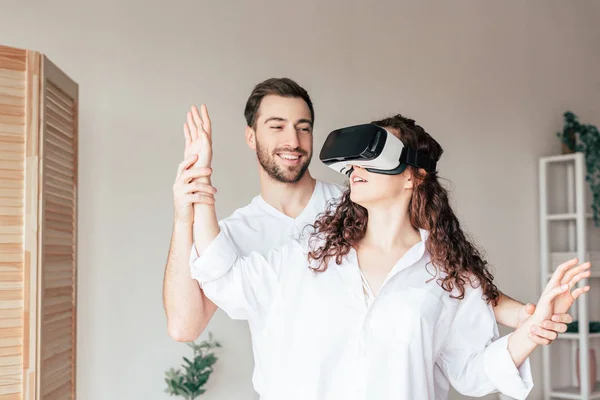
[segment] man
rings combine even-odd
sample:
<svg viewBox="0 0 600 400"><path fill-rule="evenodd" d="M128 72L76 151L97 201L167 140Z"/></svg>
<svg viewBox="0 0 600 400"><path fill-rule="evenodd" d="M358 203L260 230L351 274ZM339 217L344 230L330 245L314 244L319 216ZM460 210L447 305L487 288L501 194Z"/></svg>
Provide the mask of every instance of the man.
<svg viewBox="0 0 600 400"><path fill-rule="evenodd" d="M313 150L313 136L314 110L308 93L294 81L285 79L268 79L255 87L247 102L245 110L247 145L257 153L261 191L248 205L237 210L229 217L219 222L220 227L236 246L239 254L246 255L253 251L265 253L300 233L306 225L313 223L319 213L324 211L329 201L341 195L343 188L313 178L308 170ZM188 114L184 130L186 138L185 161L180 164L174 188L175 216L171 245L164 280L164 304L168 320L169 336L178 341L192 341L200 335L218 308L203 293L197 282L190 276L189 257L192 251L194 218L200 219L199 210L201 203L213 204L214 191L210 182L211 154L198 159L199 149L211 146L211 125L206 107L202 106L200 112L194 107ZM502 294L500 300L494 310L497 322L515 329L533 313L535 306L522 304ZM547 321L529 336L537 344L548 344L556 338L557 332L564 332L571 317L567 314L553 316L553 321ZM260 393L263 386L263 379L260 372L262 343L253 343L256 366L253 379L256 390ZM202 126L201 133L191 127Z"/></svg>

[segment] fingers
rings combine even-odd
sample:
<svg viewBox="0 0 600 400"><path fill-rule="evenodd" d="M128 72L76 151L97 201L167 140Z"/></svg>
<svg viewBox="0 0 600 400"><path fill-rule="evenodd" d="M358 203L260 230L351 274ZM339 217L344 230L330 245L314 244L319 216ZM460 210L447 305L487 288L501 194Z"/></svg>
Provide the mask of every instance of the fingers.
<svg viewBox="0 0 600 400"><path fill-rule="evenodd" d="M549 303L553 301L555 297L569 290L569 286L568 284L564 284L564 285L554 287L548 292L543 295L544 301L546 301Z"/></svg>
<svg viewBox="0 0 600 400"><path fill-rule="evenodd" d="M533 315L535 311L536 306L534 304L530 303L528 303L525 307L525 312L530 315Z"/></svg>
<svg viewBox="0 0 600 400"><path fill-rule="evenodd" d="M592 275L590 270L583 272L571 278L572 279L568 282L569 288L570 289L571 289L576 286L577 283L583 279L585 279Z"/></svg>
<svg viewBox="0 0 600 400"><path fill-rule="evenodd" d="M187 114L187 121L184 125L184 133L186 137L186 144L199 138L202 133L206 134L210 139L211 133L211 123L207 108L203 103L200 112L194 104Z"/></svg>
<svg viewBox="0 0 600 400"><path fill-rule="evenodd" d="M195 193L199 193L203 194L214 195L217 191L217 189L210 185L198 182L192 182L185 185L183 190L185 191L183 192L188 194Z"/></svg>
<svg viewBox="0 0 600 400"><path fill-rule="evenodd" d="M569 314L565 314L556 314L552 316L551 320L555 322L567 324L573 322L573 317Z"/></svg>
<svg viewBox="0 0 600 400"><path fill-rule="evenodd" d="M591 262L587 262L580 265L575 268L571 268L568 272L566 272L561 281L561 284L569 283L569 282L572 278L574 276L584 271L589 269L591 266Z"/></svg>
<svg viewBox="0 0 600 400"><path fill-rule="evenodd" d="M562 333L566 332L567 328L567 324L565 323L561 323L555 322L548 320L544 320L539 326L543 329L544 329L558 333Z"/></svg>
<svg viewBox="0 0 600 400"><path fill-rule="evenodd" d="M182 175L183 171L187 170L196 161L198 156L196 154L191 156L179 164L178 169L177 176L178 178Z"/></svg>
<svg viewBox="0 0 600 400"><path fill-rule="evenodd" d="M547 288L552 288L561 284L562 279L566 272L578 263L578 258L574 258L558 266L548 283Z"/></svg>
<svg viewBox="0 0 600 400"><path fill-rule="evenodd" d="M529 333L528 336L529 339L535 343L539 345L548 345L552 342L551 340L540 337L532 333Z"/></svg>
<svg viewBox="0 0 600 400"><path fill-rule="evenodd" d="M185 144L186 146L191 143L191 137L189 128L187 124L188 123L184 123L184 128Z"/></svg>
<svg viewBox="0 0 600 400"><path fill-rule="evenodd" d="M198 137L198 131L196 127L196 125L193 120L192 113L188 110L187 117L187 121L186 123L190 132L190 136L192 141L197 139Z"/></svg>
<svg viewBox="0 0 600 400"><path fill-rule="evenodd" d="M546 329L536 325L532 327L531 333L541 339L545 339L551 342L551 341L555 340L558 336L558 333L554 331Z"/></svg>
<svg viewBox="0 0 600 400"><path fill-rule="evenodd" d="M214 196L206 194L196 193L192 193L194 194L189 194L185 195L185 199L191 204L197 204L195 203L204 204L208 204L210 205L215 204L215 200Z"/></svg>
<svg viewBox="0 0 600 400"><path fill-rule="evenodd" d="M215 195L218 190L210 185L199 182L193 182L185 184L179 180L174 186L174 193L177 204L181 204L183 206L187 206L198 203L203 204L215 204Z"/></svg>
<svg viewBox="0 0 600 400"><path fill-rule="evenodd" d="M589 291L590 290L590 286L584 286L586 287L578 288L571 293L572 296L575 301L581 294L582 294Z"/></svg>
<svg viewBox="0 0 600 400"><path fill-rule="evenodd" d="M197 168L191 168L183 171L180 178L182 182L186 184L195 179L198 178L211 176L212 172L212 169L208 167L201 167Z"/></svg>
<svg viewBox="0 0 600 400"><path fill-rule="evenodd" d="M201 108L201 117L203 122L203 126L206 133L210 136L212 135L212 129L211 122L206 105L202 103Z"/></svg>
<svg viewBox="0 0 600 400"><path fill-rule="evenodd" d="M195 105L191 107L191 112L193 121L195 124L198 132L203 131L204 131L204 124L202 119L199 113L198 109Z"/></svg>

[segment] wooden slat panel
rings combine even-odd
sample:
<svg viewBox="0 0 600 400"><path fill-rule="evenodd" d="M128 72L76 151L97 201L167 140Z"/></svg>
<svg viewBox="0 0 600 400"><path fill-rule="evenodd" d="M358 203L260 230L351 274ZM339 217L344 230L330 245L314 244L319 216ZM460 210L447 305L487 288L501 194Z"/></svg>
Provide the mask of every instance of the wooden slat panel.
<svg viewBox="0 0 600 400"><path fill-rule="evenodd" d="M50 116L55 117L59 119L69 127L73 125L75 117L73 114L73 110L69 108L62 102L60 97L51 95L47 97L48 101L48 111Z"/></svg>
<svg viewBox="0 0 600 400"><path fill-rule="evenodd" d="M55 369L53 372L48 374L48 376L49 380L53 382L55 381L59 381L63 384L69 381L70 379L70 375L71 371L70 367L67 367L65 368L59 369ZM64 352L64 351L68 349L64 349L56 351L58 353ZM48 387L49 392L51 389L52 391L52 387ZM67 366L68 366L69 363L67 362Z"/></svg>
<svg viewBox="0 0 600 400"><path fill-rule="evenodd" d="M54 145L54 148L58 148L58 154L65 156L74 154L73 144L73 140L70 138L65 138L61 132L55 131L49 128L46 133L46 140ZM45 149L50 155L50 148Z"/></svg>
<svg viewBox="0 0 600 400"><path fill-rule="evenodd" d="M46 129L57 135L67 136L68 137L72 137L72 132L69 131L68 128L64 128L58 124L57 124L55 120L51 119L49 119L46 124Z"/></svg>
<svg viewBox="0 0 600 400"><path fill-rule="evenodd" d="M25 82L23 79L23 70L17 70L5 69L3 65L1 69L0 67L0 78L5 78L5 79L18 81L24 88L25 86ZM0 46L0 52L3 52L4 47L6 46Z"/></svg>
<svg viewBox="0 0 600 400"><path fill-rule="evenodd" d="M26 136L27 140L26 159L26 177L27 181L25 197L25 221L24 248L25 252L24 275L24 304L23 355L23 393L25 400L34 400L38 384L39 372L38 374L39 365L37 361L38 351L38 317L39 313L38 276L40 272L39 223L40 198L39 194L40 178L40 130L40 77L41 59L38 52L27 51L27 101L26 105L27 113Z"/></svg>
<svg viewBox="0 0 600 400"><path fill-rule="evenodd" d="M0 170L0 178L5 179L15 180L19 181L23 181L24 177L24 172L22 171L18 171Z"/></svg>
<svg viewBox="0 0 600 400"><path fill-rule="evenodd" d="M62 315L62 313L71 311L70 303L66 301L62 301L64 302L58 302L55 304L50 305L52 306L47 306L45 310L46 315L50 316L55 315Z"/></svg>
<svg viewBox="0 0 600 400"><path fill-rule="evenodd" d="M24 169L24 160L20 160L16 161L12 160L0 160L0 169L6 170L17 171L23 171ZM24 150L24 144L23 146L23 152Z"/></svg>
<svg viewBox="0 0 600 400"><path fill-rule="evenodd" d="M17 153L21 151L24 142L23 138L23 134L24 130L23 130L20 135L9 133L4 133L0 132L0 143L2 143L2 150L4 154L13 153Z"/></svg>
<svg viewBox="0 0 600 400"><path fill-rule="evenodd" d="M64 262L60 265L56 265L49 267L47 272L50 274L61 273L63 273L68 270L70 264L72 266L73 261L72 261L68 263ZM49 280L46 278L44 278L43 282L47 282ZM48 299L48 301L52 300L54 299Z"/></svg>
<svg viewBox="0 0 600 400"><path fill-rule="evenodd" d="M4 188L0 194L2 195L0 197L6 198L10 198L22 200L23 198L23 192L22 188Z"/></svg>
<svg viewBox="0 0 600 400"><path fill-rule="evenodd" d="M44 280L44 283L47 289L63 288L67 287L71 287L74 283L72 280L72 276L67 277L69 278L62 278L56 277L52 279L48 279ZM53 271L53 275L57 273ZM48 313L44 314L47 315L51 315ZM72 275L72 270L71 273Z"/></svg>
<svg viewBox="0 0 600 400"><path fill-rule="evenodd" d="M72 112L76 109L76 104L75 99L77 93L68 94L62 91L53 85L48 85L48 91L50 94L49 98L53 99L60 103L61 107L67 111L69 115L76 116L76 113Z"/></svg>
<svg viewBox="0 0 600 400"><path fill-rule="evenodd" d="M54 140L50 140L46 142L46 156L54 161L58 164L65 167L66 170L70 170L73 163L73 155L72 151L68 152L64 151L63 147L67 147L68 145L61 141Z"/></svg>
<svg viewBox="0 0 600 400"><path fill-rule="evenodd" d="M2 160L14 160L20 158L16 158L22 151L24 142L22 137L15 136L9 136L0 134L0 143L2 143L1 149L2 153L0 156Z"/></svg>
<svg viewBox="0 0 600 400"><path fill-rule="evenodd" d="M25 99L23 96L23 89L21 88L8 87L0 85L0 103L3 106L0 108L0 112L5 111L12 115L24 115Z"/></svg>
<svg viewBox="0 0 600 400"><path fill-rule="evenodd" d="M4 315L0 321L0 328L16 328L21 327L23 326L23 322L21 318L22 317L16 318L5 318ZM0 296L4 293L8 292L8 293L12 292L7 290L8 291L0 291ZM22 290L17 289L16 291L20 293L21 291ZM23 295L19 294L19 297Z"/></svg>
<svg viewBox="0 0 600 400"><path fill-rule="evenodd" d="M46 261L45 265L49 268L55 271L70 267L73 263L73 255L71 254L65 254L61 256L65 259L58 261L54 261L50 260L50 256Z"/></svg>
<svg viewBox="0 0 600 400"><path fill-rule="evenodd" d="M72 202L73 200L73 195L65 190L59 189L50 185L45 185L46 192L50 197L53 201L60 199L64 200L68 202ZM71 188L71 192L74 190L72 189Z"/></svg>
<svg viewBox="0 0 600 400"><path fill-rule="evenodd" d="M19 188L22 186L21 185L17 180L2 178L0 178L0 189L7 188L7 189L10 188L10 189Z"/></svg>
<svg viewBox="0 0 600 400"><path fill-rule="evenodd" d="M3 206L14 208L17 212L19 216L19 217L23 218L22 217L23 212L22 212L24 200L22 199L6 196L8 197L2 197L2 200L0 200L0 204ZM8 213L4 215L14 216L16 214L9 214L7 210L7 212ZM14 210L11 211L15 212Z"/></svg>
<svg viewBox="0 0 600 400"><path fill-rule="evenodd" d="M22 124L16 125L0 124L0 135L3 135L11 137L17 136L18 137L22 137L24 134L25 130L25 126L21 125Z"/></svg>
<svg viewBox="0 0 600 400"><path fill-rule="evenodd" d="M24 118L21 114L16 116L9 114L0 114L0 125L6 124L7 125L12 125L21 126L24 130Z"/></svg>
<svg viewBox="0 0 600 400"><path fill-rule="evenodd" d="M17 347L22 346L23 342L22 338L11 338L13 339L4 338L3 342L5 345L13 347Z"/></svg>
<svg viewBox="0 0 600 400"><path fill-rule="evenodd" d="M55 389L52 388L59 385L55 384L50 386L43 391L44 395L44 400L62 400L70 398L74 398L72 391L74 384L71 380L67 380L60 386ZM75 373L69 369L66 373L72 375Z"/></svg>
<svg viewBox="0 0 600 400"><path fill-rule="evenodd" d="M73 179L73 171L67 169L59 162L61 161L56 159L50 156L45 159L45 168L51 176L69 180Z"/></svg>
<svg viewBox="0 0 600 400"><path fill-rule="evenodd" d="M20 272L21 270L21 265L19 264L19 260L13 260L13 263L9 260L4 260L4 256L3 258L2 256L3 260L0 264L0 271L4 272L8 276L10 276ZM1 303L0 306L0 311L3 307Z"/></svg>
<svg viewBox="0 0 600 400"><path fill-rule="evenodd" d="M66 242L60 244L71 245L72 245L72 238L73 234L72 229L69 231L65 231L54 229L47 229L49 230L45 232L45 237L60 240L66 240ZM51 228L55 228L54 226Z"/></svg>
<svg viewBox="0 0 600 400"><path fill-rule="evenodd" d="M74 399L75 386L76 332L76 259L77 163L77 86L44 57L44 74L42 96L43 109L42 126L43 167L42 182L42 246L43 268L41 280L42 294L40 358L42 362L40 381L41 392L44 399Z"/></svg>
<svg viewBox="0 0 600 400"><path fill-rule="evenodd" d="M24 73L26 69L26 51L21 49L13 48L5 46L0 46L0 69L5 70L6 74L5 76L10 76L9 73L14 71Z"/></svg>
<svg viewBox="0 0 600 400"><path fill-rule="evenodd" d="M61 205L59 204L51 203L48 205L55 209L61 211L47 211L47 220L52 221L56 223L56 225L53 225L52 229L58 232L73 232L73 226L67 222L65 222L65 217L67 217L73 213L72 207L68 208L68 206ZM70 212L66 212L67 208Z"/></svg>
<svg viewBox="0 0 600 400"><path fill-rule="evenodd" d="M50 193L46 192L45 194L47 197L47 201L57 205L67 206L68 207L70 202L69 199L66 199L58 196L52 193Z"/></svg>
<svg viewBox="0 0 600 400"><path fill-rule="evenodd" d="M0 87L13 88L19 89L22 91L18 92L22 95L25 91L26 86L25 81L21 79L21 75L11 77L7 76L5 76L1 71L0 73Z"/></svg>
<svg viewBox="0 0 600 400"><path fill-rule="evenodd" d="M3 356L9 357L10 356L15 356L20 357L22 351L21 346L12 346L8 347L0 347L0 357Z"/></svg>
<svg viewBox="0 0 600 400"><path fill-rule="evenodd" d="M0 159L7 160L20 160L22 159L22 155L17 152L8 150L9 149L2 149L2 151L0 151Z"/></svg>
<svg viewBox="0 0 600 400"><path fill-rule="evenodd" d="M20 400L22 399L21 388L21 383L14 385L1 386L0 389L0 400ZM2 374L2 371L0 371L0 374Z"/></svg>
<svg viewBox="0 0 600 400"><path fill-rule="evenodd" d="M27 86L26 81L26 51L0 46L0 258L2 262L0 266L0 336L0 399L21 399L22 385L23 361L22 330L24 325L23 310L24 297L23 288L24 258L23 249L24 245L23 236L24 211L26 139L25 135Z"/></svg>
<svg viewBox="0 0 600 400"><path fill-rule="evenodd" d="M60 220L52 215L49 215L47 221L53 221L52 230L58 232L68 233L72 235L74 231L74 229L73 225L68 223L63 220Z"/></svg>

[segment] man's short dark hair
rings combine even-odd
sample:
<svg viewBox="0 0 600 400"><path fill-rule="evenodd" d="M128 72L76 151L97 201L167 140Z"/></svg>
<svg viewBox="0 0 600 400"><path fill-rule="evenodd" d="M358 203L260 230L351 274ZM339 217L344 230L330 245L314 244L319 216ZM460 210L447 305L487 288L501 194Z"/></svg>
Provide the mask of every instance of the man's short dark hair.
<svg viewBox="0 0 600 400"><path fill-rule="evenodd" d="M311 119L314 125L314 111L312 102L306 90L294 81L288 78L270 78L256 85L249 97L246 104L244 113L247 125L255 129L260 105L264 97L268 95L275 95L283 97L296 98L300 98L304 100L308 106L311 114Z"/></svg>

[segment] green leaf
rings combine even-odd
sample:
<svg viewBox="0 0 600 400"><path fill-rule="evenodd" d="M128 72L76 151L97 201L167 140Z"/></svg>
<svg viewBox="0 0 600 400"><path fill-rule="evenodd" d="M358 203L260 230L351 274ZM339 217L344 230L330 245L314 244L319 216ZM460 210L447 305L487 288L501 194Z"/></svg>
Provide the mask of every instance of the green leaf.
<svg viewBox="0 0 600 400"><path fill-rule="evenodd" d="M574 113L568 111L563 114L564 118L563 131L556 134L566 146L572 151L580 152L584 153L586 168L586 175L585 180L589 184L592 194L592 204L591 206L596 227L600 227L600 135L597 127L587 124L581 124Z"/></svg>
<svg viewBox="0 0 600 400"><path fill-rule="evenodd" d="M186 399L193 399L206 392L202 388L207 382L213 371L213 365L217 362L218 358L210 350L221 347L220 343L216 342L209 331L209 339L199 343L191 342L185 344L195 352L193 358L183 357L184 362L178 370L171 368L165 371L165 382L168 387L164 390L171 395L181 396Z"/></svg>

